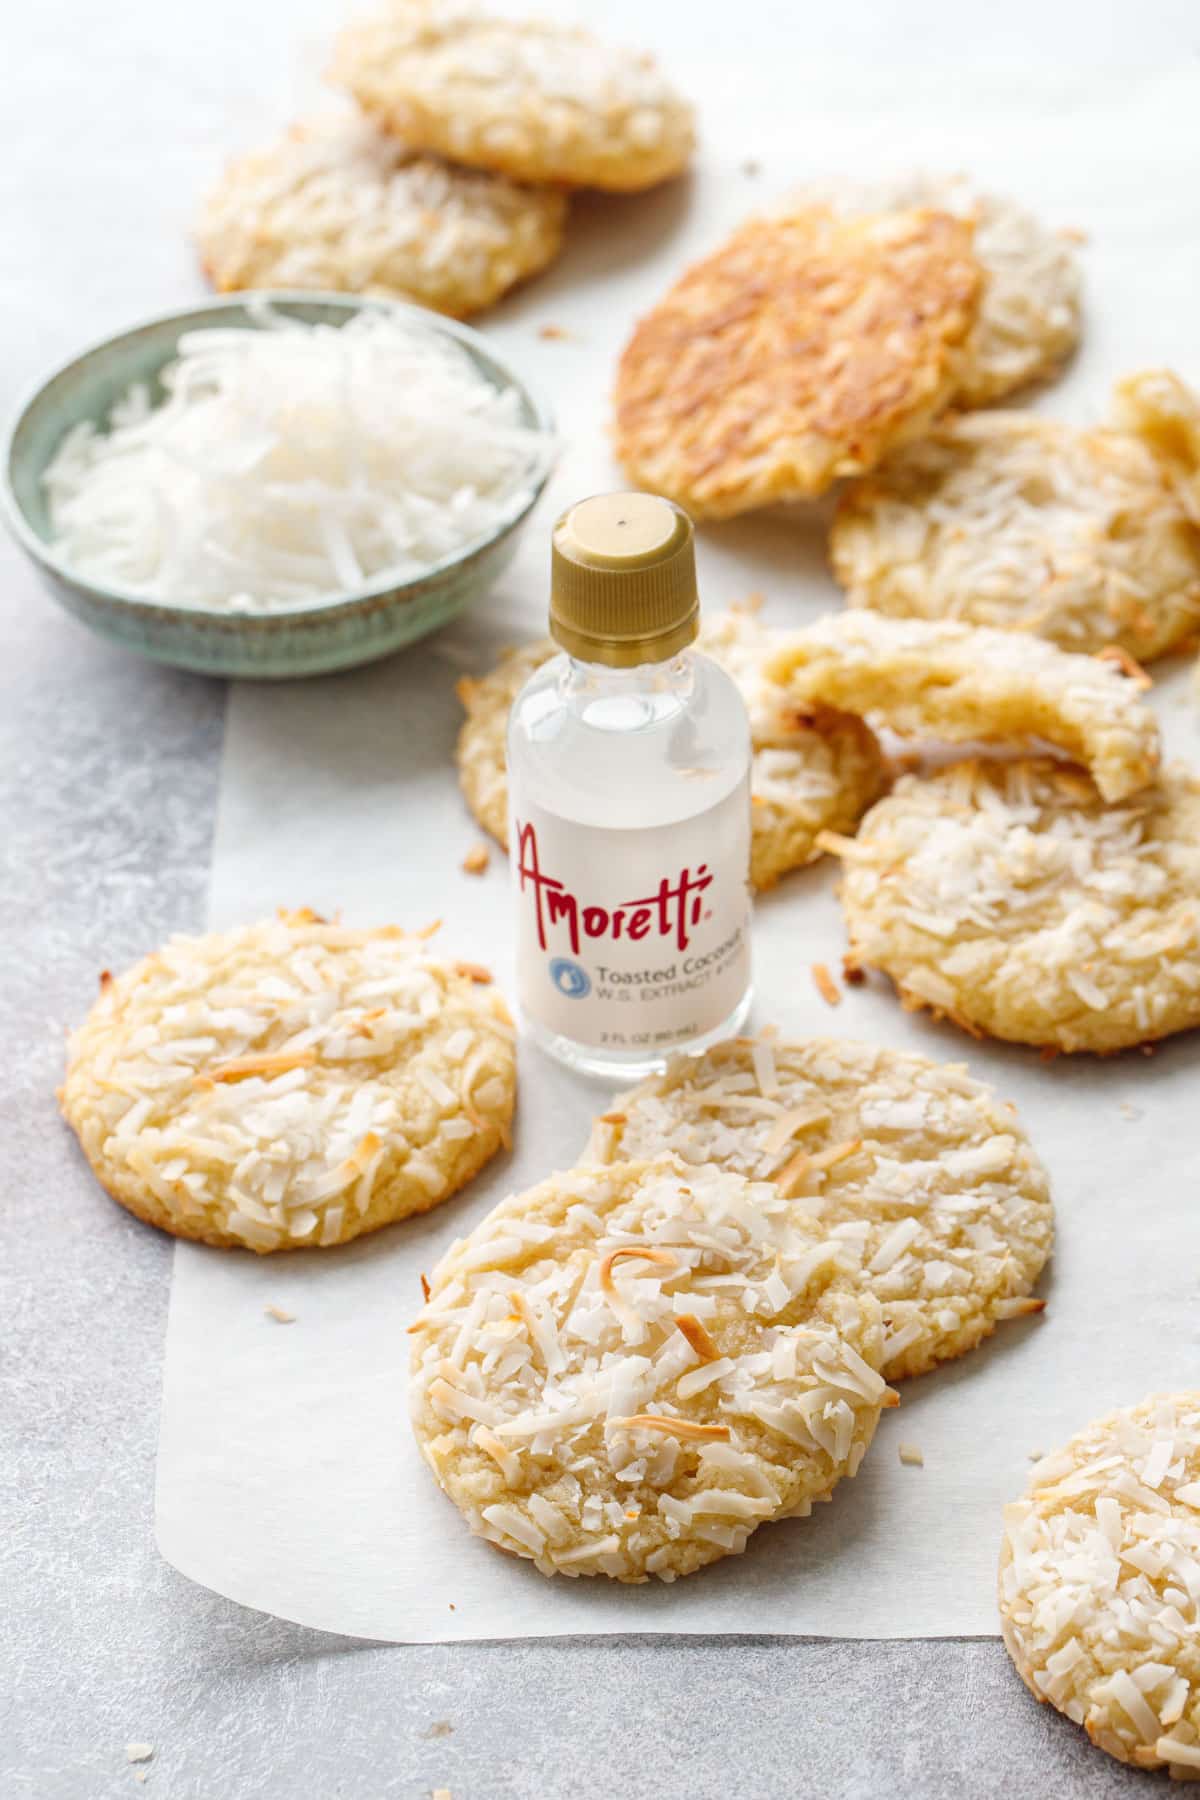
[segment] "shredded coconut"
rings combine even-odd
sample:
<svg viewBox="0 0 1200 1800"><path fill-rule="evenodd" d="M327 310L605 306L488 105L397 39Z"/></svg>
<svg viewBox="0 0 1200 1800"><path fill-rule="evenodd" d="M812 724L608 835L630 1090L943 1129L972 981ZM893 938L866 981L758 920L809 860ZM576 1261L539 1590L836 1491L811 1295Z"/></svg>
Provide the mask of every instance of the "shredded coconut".
<svg viewBox="0 0 1200 1800"><path fill-rule="evenodd" d="M113 407L103 430L86 420L68 432L44 474L55 551L78 573L126 592L184 607L262 614L332 599L383 579L413 579L493 533L522 510L549 455L549 439L523 422L519 390L494 387L463 347L442 333L380 310L360 313L343 326L300 324L258 305L254 325L185 331L161 380L165 399L137 383Z"/></svg>

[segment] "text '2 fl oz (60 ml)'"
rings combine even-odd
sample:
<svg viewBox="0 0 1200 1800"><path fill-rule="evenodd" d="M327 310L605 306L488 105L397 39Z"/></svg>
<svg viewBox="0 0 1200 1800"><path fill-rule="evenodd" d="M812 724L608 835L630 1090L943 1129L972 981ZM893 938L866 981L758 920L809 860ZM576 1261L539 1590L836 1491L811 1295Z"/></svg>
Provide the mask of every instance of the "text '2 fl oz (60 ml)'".
<svg viewBox="0 0 1200 1800"><path fill-rule="evenodd" d="M750 729L744 703L730 676L693 648L699 616L691 522L682 510L658 496L627 492L584 499L559 518L553 532L550 631L563 651L539 669L512 706L508 746L510 838L518 929L518 996L525 1029L542 1048L575 1068L623 1079L647 1073L676 1051L700 1048L739 1029L750 1006Z"/></svg>

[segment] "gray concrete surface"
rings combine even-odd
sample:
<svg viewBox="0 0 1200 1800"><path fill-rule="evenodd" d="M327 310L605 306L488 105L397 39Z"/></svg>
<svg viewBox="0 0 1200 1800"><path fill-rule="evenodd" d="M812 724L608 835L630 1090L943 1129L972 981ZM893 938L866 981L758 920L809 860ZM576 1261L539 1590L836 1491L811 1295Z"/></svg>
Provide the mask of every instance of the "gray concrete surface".
<svg viewBox="0 0 1200 1800"><path fill-rule="evenodd" d="M89 1004L100 968L122 965L173 929L197 928L203 916L224 707L221 686L142 664L98 643L44 602L6 545L0 553L0 756L5 807L0 905L3 1191L1 1212L0 1581L8 1622L0 1638L0 1793L8 1800L105 1800L142 1791L124 1755L129 1740L155 1744L144 1790L162 1800L415 1800L446 1787L456 1800L552 1800L595 1795L661 1800L804 1796L1106 1796L1127 1795L1153 1779L1121 1770L1022 1689L998 1641L866 1642L772 1639L555 1640L453 1647L382 1647L323 1636L241 1609L191 1585L159 1561L152 1537L152 1486L170 1245L103 1199L53 1106L64 1028Z"/></svg>

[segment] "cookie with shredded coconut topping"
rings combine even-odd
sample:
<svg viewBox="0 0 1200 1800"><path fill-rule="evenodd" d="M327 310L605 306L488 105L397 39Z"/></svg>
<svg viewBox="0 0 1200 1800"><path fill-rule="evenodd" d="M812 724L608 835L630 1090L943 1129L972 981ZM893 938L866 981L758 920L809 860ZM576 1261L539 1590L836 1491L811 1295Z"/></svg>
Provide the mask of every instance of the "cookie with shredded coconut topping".
<svg viewBox="0 0 1200 1800"><path fill-rule="evenodd" d="M1010 199L977 191L965 177L918 176L866 184L843 182L805 191L804 198L829 205L845 216L914 207L930 207L968 221L973 226L973 247L985 277L978 315L966 342L957 396L963 405L982 406L1032 382L1053 376L1077 345L1080 332L1080 280L1077 260L1067 240Z"/></svg>
<svg viewBox="0 0 1200 1800"><path fill-rule="evenodd" d="M1086 1730L1093 1743L1122 1762L1144 1769L1167 1767L1173 1778L1200 1779L1200 1391L1151 1396L1139 1405L1109 1413L1034 1466L1025 1497L1005 1508L998 1588L1002 1635L1018 1672L1037 1700L1047 1701Z"/></svg>
<svg viewBox="0 0 1200 1800"><path fill-rule="evenodd" d="M601 1575L627 1582L676 1578L744 1548L751 1533L767 1520L804 1516L858 1469L883 1407L896 1399L878 1372L883 1343L879 1305L846 1281L838 1249L770 1184L665 1160L562 1173L501 1205L440 1263L412 1332L411 1409L418 1446L436 1478L477 1535L534 1562L543 1574Z"/></svg>
<svg viewBox="0 0 1200 1800"><path fill-rule="evenodd" d="M323 118L295 128L275 145L232 162L207 201L196 232L205 271L220 292L258 288L318 289L403 297L458 318L478 312L552 261L561 247L567 203L554 189L526 187L479 171L458 168L406 146L353 115Z"/></svg>
<svg viewBox="0 0 1200 1800"><path fill-rule="evenodd" d="M841 888L852 965L880 969L892 978L906 1007L931 1009L976 1034L1065 1051L1111 1052L1200 1026L1200 782L1186 770L1170 767L1156 783L1120 804L1106 804L1086 774L1048 760L959 764L927 777L907 776L864 818L857 837L834 846L845 860Z"/></svg>
<svg viewBox="0 0 1200 1800"><path fill-rule="evenodd" d="M303 911L225 933L175 938L123 975L103 980L101 996L71 1040L61 1106L101 1184L130 1212L178 1236L261 1252L338 1244L439 1203L464 1185L507 1140L515 1093L514 1032L505 1004L482 967L434 960L425 937L391 928L356 930Z"/></svg>
<svg viewBox="0 0 1200 1800"><path fill-rule="evenodd" d="M849 487L840 497L830 539L831 565L851 605L899 618L942 619L1037 634L1072 652L1093 653L1117 644L1141 663L1171 651L1200 627L1200 535L1155 456L1131 434L1112 430L1085 431L1028 413L992 412L948 420Z"/></svg>
<svg viewBox="0 0 1200 1800"><path fill-rule="evenodd" d="M783 635L746 614L733 612L704 621L696 647L717 661L737 682L747 706L753 733L751 879L760 891L821 855L816 841L821 830L849 832L886 784L886 764L875 736L860 718L825 706L796 707L783 689L765 679L764 660ZM506 732L511 703L534 672L559 651L548 638L507 653L486 677L460 679L457 691L467 713L458 741L457 760L462 791L477 821L502 844L507 842Z"/></svg>
<svg viewBox="0 0 1200 1800"><path fill-rule="evenodd" d="M1053 1217L1047 1179L1012 1109L956 1065L849 1041L812 1039L799 1042L735 1039L696 1057L676 1057L663 1072L618 1098L594 1126L585 1160L600 1162L673 1153L689 1164L706 1163L774 1184L839 1247L863 1285L881 1304L885 1330L883 1372L889 1381L920 1374L977 1346L999 1322L1039 1312L1043 1303L1029 1297L1052 1246Z"/></svg>
<svg viewBox="0 0 1200 1800"><path fill-rule="evenodd" d="M639 322L620 360L615 391L615 450L634 483L667 495L698 517L728 517L766 504L820 495L839 477L863 473L898 445L920 435L951 400L960 379L964 342L976 316L982 279L969 223L924 208L845 219L819 207L752 220L711 256L690 268L654 309Z"/></svg>
<svg viewBox="0 0 1200 1800"><path fill-rule="evenodd" d="M1114 395L1114 416L1117 426L1138 436L1161 466L1192 521L1200 527L1200 397L1170 369L1143 370L1117 383Z"/></svg>
<svg viewBox="0 0 1200 1800"><path fill-rule="evenodd" d="M541 20L520 21L492 14L467 0L392 0L381 12L345 29L337 43L331 78L350 91L365 113L409 145L519 180L625 191L647 188L684 170L694 146L694 113L648 55L603 43L582 29Z"/></svg>
<svg viewBox="0 0 1200 1800"><path fill-rule="evenodd" d="M1139 698L1149 679L1126 657L1073 655L1025 634L944 621L892 619L873 612L853 611L824 618L787 640L766 665L768 679L785 685L797 704L826 704L877 719L901 735L949 741L1001 741L1015 746L1039 740L1087 767L1105 799L1120 800L1152 781L1161 757L1157 719Z"/></svg>

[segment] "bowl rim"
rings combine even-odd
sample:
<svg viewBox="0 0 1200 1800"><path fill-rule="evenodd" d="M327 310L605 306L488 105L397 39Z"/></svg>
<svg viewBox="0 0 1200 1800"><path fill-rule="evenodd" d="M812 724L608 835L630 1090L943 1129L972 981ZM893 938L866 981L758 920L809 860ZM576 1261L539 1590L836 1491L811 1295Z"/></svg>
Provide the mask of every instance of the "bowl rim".
<svg viewBox="0 0 1200 1800"><path fill-rule="evenodd" d="M254 306L325 306L352 315L374 310L403 314L459 343L476 360L492 365L523 398L539 431L553 436L556 424L548 404L485 335L459 321L414 303L383 296L367 296L329 290L255 289L208 297L189 306L156 313L89 343L30 384L9 414L0 443L0 517L25 554L59 580L109 606L168 614L179 621L263 629L354 610L369 602L388 599L401 600L504 540L529 514L542 495L554 469L557 446L552 443L534 473L524 501L492 528L418 573L399 578L382 573L361 586L263 611L193 605L135 592L88 577L60 556L34 531L15 492L12 475L15 440L27 416L50 386L109 347L153 328L177 324L181 336L190 323L222 310L248 311Z"/></svg>

